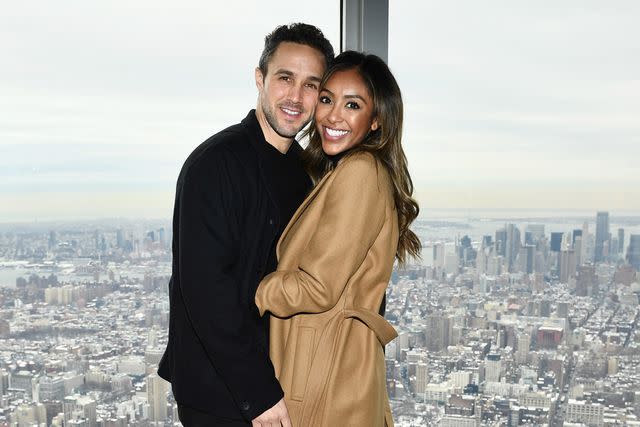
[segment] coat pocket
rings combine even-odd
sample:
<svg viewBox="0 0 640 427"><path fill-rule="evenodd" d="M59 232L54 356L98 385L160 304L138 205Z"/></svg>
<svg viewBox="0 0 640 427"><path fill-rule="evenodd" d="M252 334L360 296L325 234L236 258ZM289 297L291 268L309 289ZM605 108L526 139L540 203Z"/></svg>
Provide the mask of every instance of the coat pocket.
<svg viewBox="0 0 640 427"><path fill-rule="evenodd" d="M315 334L315 328L303 326L299 326L294 357L294 363L292 375L292 379L291 396L292 400L302 401L304 397L309 375L309 371L312 363Z"/></svg>

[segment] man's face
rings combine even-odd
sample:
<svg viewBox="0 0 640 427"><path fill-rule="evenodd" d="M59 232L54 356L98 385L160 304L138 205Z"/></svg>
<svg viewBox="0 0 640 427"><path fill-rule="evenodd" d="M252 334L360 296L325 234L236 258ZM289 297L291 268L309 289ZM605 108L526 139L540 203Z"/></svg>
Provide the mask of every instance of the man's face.
<svg viewBox="0 0 640 427"><path fill-rule="evenodd" d="M313 115L318 96L318 89L320 81L325 69L325 60L320 51L305 45L283 41L277 48L267 66L267 74L263 75L260 69L256 69L256 83L259 92L258 109L257 113L259 118L263 115L270 128L278 135L283 138L294 138L299 131L307 124Z"/></svg>

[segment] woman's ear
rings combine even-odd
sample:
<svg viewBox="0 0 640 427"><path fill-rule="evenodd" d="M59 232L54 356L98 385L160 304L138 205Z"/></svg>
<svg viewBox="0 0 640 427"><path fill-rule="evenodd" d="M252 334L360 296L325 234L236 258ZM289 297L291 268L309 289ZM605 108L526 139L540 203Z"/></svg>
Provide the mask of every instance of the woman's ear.
<svg viewBox="0 0 640 427"><path fill-rule="evenodd" d="M379 125L378 126L378 121L377 117L373 119L371 126L371 131L376 131L378 129Z"/></svg>

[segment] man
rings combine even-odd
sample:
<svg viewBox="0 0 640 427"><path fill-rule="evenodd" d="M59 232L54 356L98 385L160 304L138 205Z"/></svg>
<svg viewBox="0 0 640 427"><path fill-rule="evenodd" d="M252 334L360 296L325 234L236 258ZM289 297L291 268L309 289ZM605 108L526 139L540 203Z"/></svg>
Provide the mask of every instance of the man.
<svg viewBox="0 0 640 427"><path fill-rule="evenodd" d="M317 99L320 80L328 62L334 57L333 49L319 29L304 23L278 27L265 38L265 44L255 76L258 93L257 107L239 124L227 128L202 143L186 160L178 179L174 209L173 270L170 285L170 317L169 342L158 371L161 376L171 382L181 421L186 426L207 425L277 427L291 425L281 390L268 355L268 318L260 318L254 303L254 295L259 281L276 267L275 246L285 226L310 189L311 183L300 162L301 148L293 138L311 119Z"/></svg>

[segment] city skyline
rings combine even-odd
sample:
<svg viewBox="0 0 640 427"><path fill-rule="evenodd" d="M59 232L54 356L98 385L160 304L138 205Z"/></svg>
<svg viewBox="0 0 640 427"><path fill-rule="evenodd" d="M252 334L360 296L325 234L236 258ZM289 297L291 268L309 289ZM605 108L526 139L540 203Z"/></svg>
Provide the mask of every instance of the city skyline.
<svg viewBox="0 0 640 427"><path fill-rule="evenodd" d="M640 223L637 218L617 218L607 212L593 212L586 224L565 218L504 220L488 219L417 220L415 229L423 244L422 259L393 269L387 289L385 316L399 335L385 347L386 384L395 425L405 427L432 425L479 427L493 425L560 425L570 421L599 426L640 424L640 402L636 391L640 382ZM0 228L0 421L8 423L107 427L175 425L178 413L170 385L155 374L166 344L169 315L168 281L172 270L169 222L101 221Z"/></svg>
<svg viewBox="0 0 640 427"><path fill-rule="evenodd" d="M77 2L55 5L42 1L36 9L19 4L8 5L0 20L0 47L6 55L0 71L0 201L0 222L115 217L170 217L175 183L181 164L194 147L215 132L241 119L255 103L256 93L252 78L264 35L277 24L303 19L321 27L337 50L339 46L339 1L320 8L303 2L293 15L285 5L267 6L257 2L235 2L224 7L230 17L252 7L260 18L239 32L237 22L206 2L191 2L191 8L141 0L132 9L101 2L88 5ZM403 91L405 103L405 145L417 197L424 212L440 209L565 209L640 212L640 171L636 160L640 151L639 61L633 42L640 36L633 19L640 11L637 2L618 2L615 9L594 1L559 4L549 2L505 6L496 2L482 3L390 2L389 63Z"/></svg>

